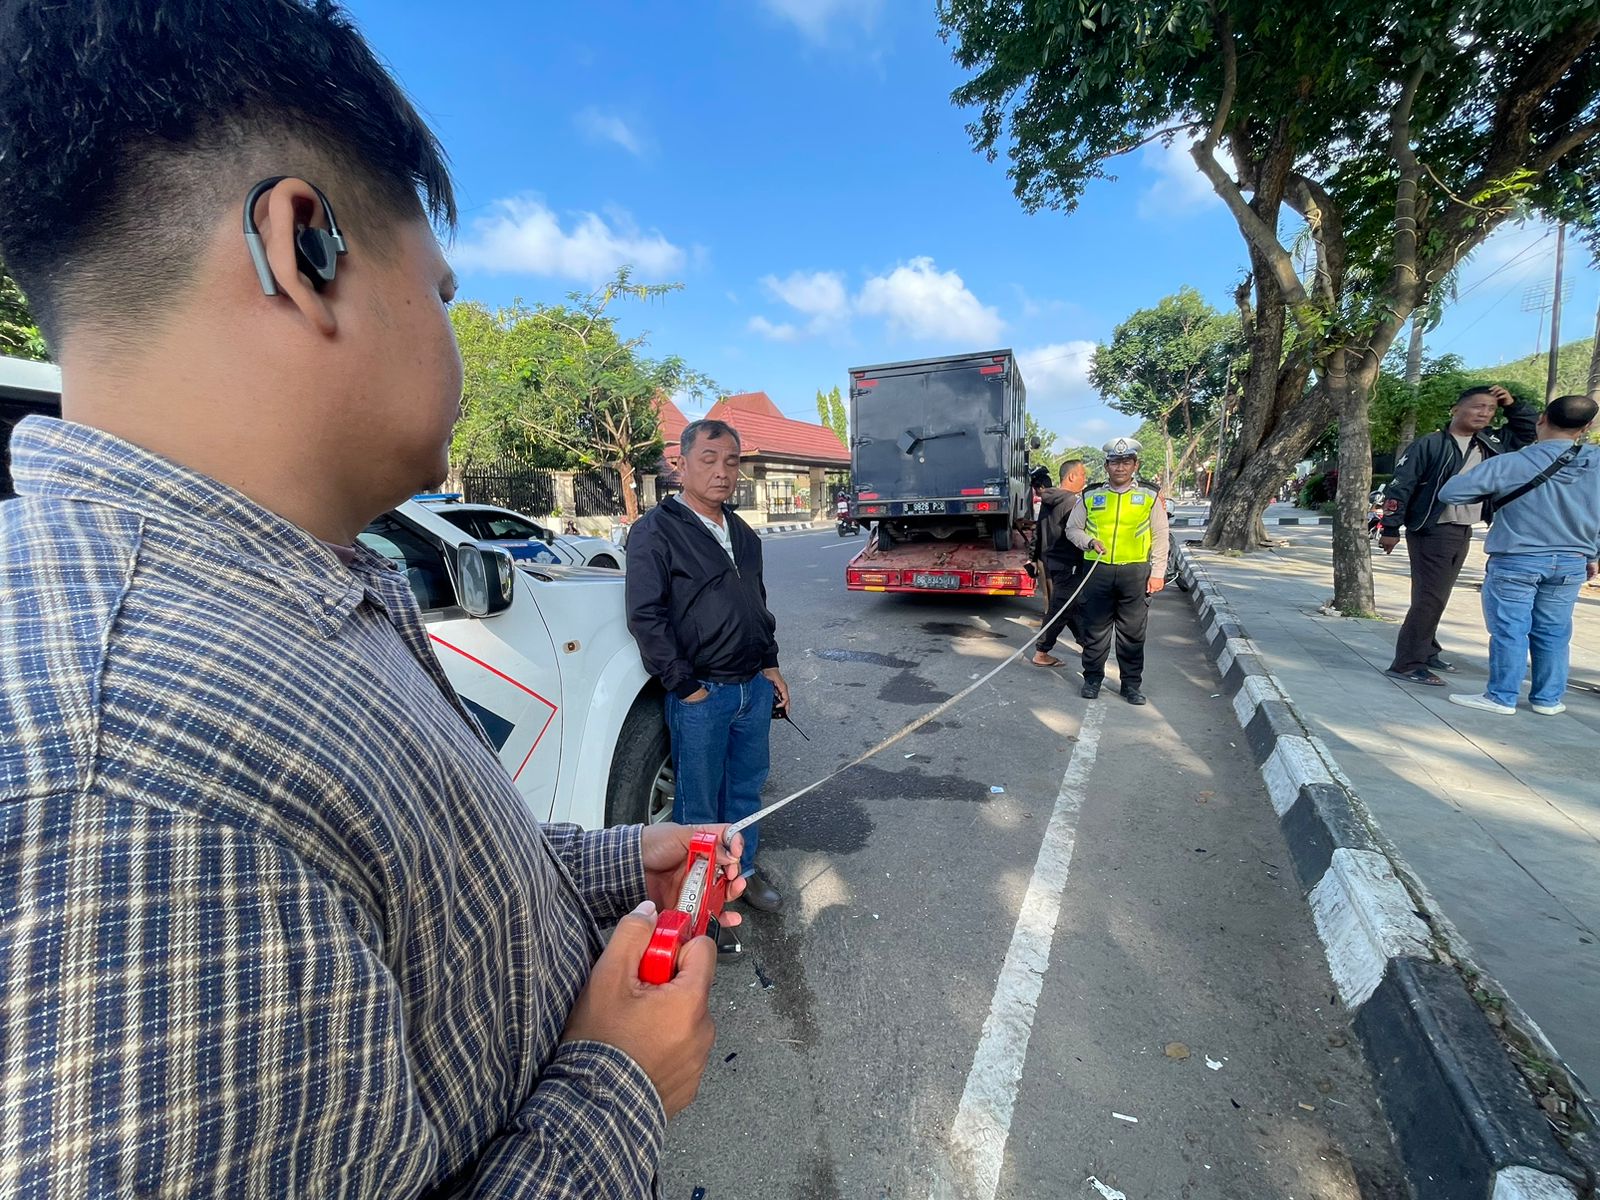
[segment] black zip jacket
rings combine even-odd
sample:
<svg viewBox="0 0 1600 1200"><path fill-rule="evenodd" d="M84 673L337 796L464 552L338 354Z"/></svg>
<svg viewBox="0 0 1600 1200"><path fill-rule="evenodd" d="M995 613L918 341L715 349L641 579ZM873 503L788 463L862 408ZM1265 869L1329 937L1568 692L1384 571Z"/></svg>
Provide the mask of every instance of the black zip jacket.
<svg viewBox="0 0 1600 1200"><path fill-rule="evenodd" d="M1416 439L1397 462L1394 477L1384 488L1383 535L1398 536L1402 524L1413 533L1431 530L1444 506L1438 502L1438 492L1446 482L1460 472L1465 457L1447 428ZM1504 425L1475 434L1472 439L1485 459L1530 445L1537 439L1536 412L1527 404L1518 400L1506 409ZM1482 501L1484 522L1492 522L1493 498Z"/></svg>
<svg viewBox="0 0 1600 1200"><path fill-rule="evenodd" d="M1044 563L1048 572L1061 573L1076 569L1083 561L1083 553L1064 536L1065 523L1082 494L1057 487L1052 487L1041 490L1041 506L1035 533L1035 560Z"/></svg>
<svg viewBox="0 0 1600 1200"><path fill-rule="evenodd" d="M627 540L626 595L628 622L647 670L669 691L684 699L699 689L701 680L742 683L760 670L778 667L775 621L767 607L762 572L762 550L759 537L726 505L723 510L738 567L696 514L676 498L664 500L634 524Z"/></svg>

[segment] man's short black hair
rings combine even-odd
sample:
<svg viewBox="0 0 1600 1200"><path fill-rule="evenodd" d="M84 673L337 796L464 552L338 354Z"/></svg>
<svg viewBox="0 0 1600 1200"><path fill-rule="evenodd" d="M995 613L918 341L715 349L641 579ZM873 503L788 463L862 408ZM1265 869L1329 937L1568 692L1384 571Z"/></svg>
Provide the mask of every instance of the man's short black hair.
<svg viewBox="0 0 1600 1200"><path fill-rule="evenodd" d="M737 430L726 422L716 419L702 419L687 424L680 436L680 453L687 456L691 451L695 442L703 437L709 440L724 437L731 437L737 447L742 448L742 444Z"/></svg>
<svg viewBox="0 0 1600 1200"><path fill-rule="evenodd" d="M274 175L303 176L327 193L354 252L373 252L380 231L414 214L453 227L456 205L445 157L435 137L334 0L0 0L0 251L48 341L57 345L66 325L83 317L129 336L149 327L171 296L190 279L209 230L225 210L241 213L246 192L260 179Z"/></svg>
<svg viewBox="0 0 1600 1200"><path fill-rule="evenodd" d="M1083 467L1085 462L1080 458L1070 458L1063 461L1059 467L1059 477L1060 481L1064 482L1073 467Z"/></svg>
<svg viewBox="0 0 1600 1200"><path fill-rule="evenodd" d="M1578 394L1569 394L1554 398L1544 410L1544 415L1548 424L1559 429L1577 431L1585 428L1593 422L1600 411L1600 404L1587 396Z"/></svg>
<svg viewBox="0 0 1600 1200"><path fill-rule="evenodd" d="M1485 385L1475 385L1462 391L1453 405L1458 405L1480 395L1492 395L1492 387Z"/></svg>

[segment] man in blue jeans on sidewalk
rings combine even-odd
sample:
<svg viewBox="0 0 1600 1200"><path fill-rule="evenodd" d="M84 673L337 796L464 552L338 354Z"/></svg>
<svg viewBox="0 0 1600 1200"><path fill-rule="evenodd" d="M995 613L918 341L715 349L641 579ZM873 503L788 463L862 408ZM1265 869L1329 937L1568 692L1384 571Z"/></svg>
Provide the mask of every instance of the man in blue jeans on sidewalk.
<svg viewBox="0 0 1600 1200"><path fill-rule="evenodd" d="M1438 494L1442 504L1464 504L1494 497L1497 517L1484 545L1489 558L1481 597L1490 638L1489 681L1484 694L1452 694L1449 700L1461 706L1504 715L1514 714L1531 647L1532 677L1529 700L1535 714L1556 715L1564 711L1574 607L1583 581L1595 578L1600 557L1600 447L1583 444L1600 407L1585 395L1565 395L1552 401L1537 421L1538 440L1528 448L1493 458L1448 480Z"/></svg>
<svg viewBox="0 0 1600 1200"><path fill-rule="evenodd" d="M774 701L788 707L789 691L778 667L775 621L766 604L760 539L728 504L739 476L741 448L737 431L723 421L705 420L690 423L680 436L682 494L664 501L637 521L629 534L626 591L629 624L646 668L663 686L675 774L674 820L705 824L737 821L757 810L770 765L769 743ZM754 866L760 829L745 829L741 865L747 885L742 899L760 910L776 912L783 901L776 887Z"/></svg>

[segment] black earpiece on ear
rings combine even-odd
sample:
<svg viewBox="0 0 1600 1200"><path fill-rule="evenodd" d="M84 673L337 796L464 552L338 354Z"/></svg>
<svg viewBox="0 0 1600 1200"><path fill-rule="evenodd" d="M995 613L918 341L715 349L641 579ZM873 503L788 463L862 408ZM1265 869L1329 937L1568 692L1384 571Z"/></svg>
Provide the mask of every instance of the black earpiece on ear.
<svg viewBox="0 0 1600 1200"><path fill-rule="evenodd" d="M308 182L321 204L328 223L328 229L312 226L297 230L294 237L297 265L307 276L316 290L320 291L335 278L338 257L348 251L330 202L321 190ZM264 293L270 297L279 293L254 216L254 206L261 196L287 176L278 176L262 180L251 189L244 204L243 220L245 241Z"/></svg>

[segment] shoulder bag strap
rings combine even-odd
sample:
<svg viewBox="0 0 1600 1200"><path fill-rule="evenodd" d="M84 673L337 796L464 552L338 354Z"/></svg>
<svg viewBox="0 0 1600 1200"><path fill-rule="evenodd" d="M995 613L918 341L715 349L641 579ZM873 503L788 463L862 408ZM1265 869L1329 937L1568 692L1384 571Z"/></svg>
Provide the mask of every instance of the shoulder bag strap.
<svg viewBox="0 0 1600 1200"><path fill-rule="evenodd" d="M1495 508L1502 508L1546 483L1563 468L1576 458L1581 448L1580 443L1574 442L1571 446L1547 466L1542 472L1505 495L1495 499Z"/></svg>

